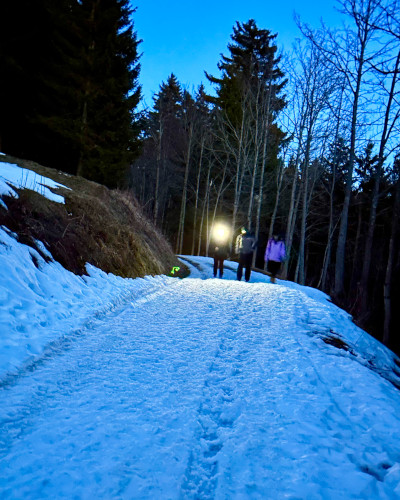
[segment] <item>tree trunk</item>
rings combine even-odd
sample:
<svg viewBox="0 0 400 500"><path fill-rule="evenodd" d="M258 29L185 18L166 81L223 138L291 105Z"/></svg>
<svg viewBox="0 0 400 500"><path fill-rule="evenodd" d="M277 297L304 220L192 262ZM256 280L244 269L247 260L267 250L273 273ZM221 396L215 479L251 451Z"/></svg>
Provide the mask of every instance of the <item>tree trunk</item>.
<svg viewBox="0 0 400 500"><path fill-rule="evenodd" d="M392 226L386 270L384 286L384 327L383 342L385 345L389 345L391 338L391 317L392 313L391 308L392 303L391 298L392 276L393 267L395 256L395 242L399 226L400 204L400 177L398 173L397 174L396 193L393 212L392 222Z"/></svg>
<svg viewBox="0 0 400 500"><path fill-rule="evenodd" d="M271 82L268 91L267 104L266 109L264 113L263 120L263 127L264 131L263 136L262 155L262 159L260 173L260 181L258 197L257 206L256 222L256 226L255 233L258 241L259 236L260 222L261 212L264 190L264 178L266 166L267 148L268 141L269 135L269 117L270 113L271 91ZM255 255L254 258L255 261Z"/></svg>
<svg viewBox="0 0 400 500"><path fill-rule="evenodd" d="M307 226L308 204L308 188L309 172L310 152L312 137L312 118L310 118L311 123L307 133L306 147L303 171L303 201L301 219L300 244L299 247L299 284L304 285L305 283L305 252L306 232Z"/></svg>
<svg viewBox="0 0 400 500"><path fill-rule="evenodd" d="M162 120L160 114L159 129L159 133L157 139L158 143L157 144L157 149L156 172L156 178L154 196L154 201L153 220L155 224L157 224L159 213L159 196L160 176L162 153L162 147L163 125Z"/></svg>
<svg viewBox="0 0 400 500"><path fill-rule="evenodd" d="M224 166L222 178L220 184L218 188L214 207L213 214L213 220L212 224L214 224L214 221L216 217L219 203L223 192L225 187L225 182L228 163L228 160L226 160Z"/></svg>
<svg viewBox="0 0 400 500"><path fill-rule="evenodd" d="M83 176L83 154L85 139L87 132L87 124L88 126L87 118L87 97L88 91L85 91L85 99L83 104L82 117L81 116L80 145L79 158L77 168L77 176Z"/></svg>
<svg viewBox="0 0 400 500"><path fill-rule="evenodd" d="M207 174L206 185L206 190L204 196L202 211L199 229L198 246L197 251L197 255L201 255L201 248L203 228L204 223L205 213L208 203L210 188L211 161L209 162ZM205 253L208 254L208 247L206 247Z"/></svg>
<svg viewBox="0 0 400 500"><path fill-rule="evenodd" d="M361 235L362 221L362 204L363 203L359 202L358 207L358 215L357 228L354 246L353 260L351 277L349 290L350 289L352 296L357 297L359 291L364 292L360 286L360 283L358 283L359 273L358 275L359 267L357 266L357 262L359 259L359 251ZM360 309L360 304L358 303L356 307L359 312ZM357 299L358 302L360 301Z"/></svg>
<svg viewBox="0 0 400 500"><path fill-rule="evenodd" d="M336 171L337 165L336 152L333 160L332 183L329 195L329 222L327 236L327 242L325 250L322 270L320 280L317 286L319 288L323 291L327 293L327 279L329 266L331 261L332 245L332 240L336 224L334 228L334 193L336 181ZM338 133L336 133L336 140L338 136Z"/></svg>
<svg viewBox="0 0 400 500"><path fill-rule="evenodd" d="M243 179L244 171L244 165L242 165L244 133L245 112L243 108L241 127L240 130L237 160L236 164L235 183L234 201L232 219L232 228L231 233L233 238L236 228L236 220L239 207Z"/></svg>
<svg viewBox="0 0 400 500"><path fill-rule="evenodd" d="M199 199L200 183L201 173L202 167L202 163L204 148L204 136L201 140L200 152L200 156L199 160L197 176L196 180L195 203L193 219L193 237L192 242L191 255L194 255L195 249L196 232L197 224L197 215Z"/></svg>
<svg viewBox="0 0 400 500"><path fill-rule="evenodd" d="M348 216L353 183L353 174L355 157L356 132L358 103L362 72L359 70L356 89L353 106L351 130L351 140L350 151L349 166L346 178L345 196L342 209L340 222L339 233L336 255L335 274L335 284L334 293L337 298L341 298L344 292L345 258L345 250L347 237L348 221Z"/></svg>
<svg viewBox="0 0 400 500"><path fill-rule="evenodd" d="M323 290L321 291L327 292L327 282L328 270L331 262L332 246L332 238L337 224L334 225L334 195L336 183L336 176L338 164L338 160L337 156L338 152L336 147L339 137L339 129L341 117L343 97L345 88L342 84L335 131L335 142L334 140L335 147L332 165L332 182L329 194L329 224L327 236L327 241L320 281L317 286Z"/></svg>
<svg viewBox="0 0 400 500"><path fill-rule="evenodd" d="M88 101L90 93L90 82L87 80L85 83L84 99L82 108L80 138L80 145L79 158L77 168L77 176L82 176L83 172L83 160L85 147L87 147L86 143L88 131ZM97 1L92 3L91 12L89 18L89 26L93 27L96 11L99 7L99 2ZM93 63L93 52L95 48L95 42L96 41L92 40L89 45L88 50L88 62L89 68Z"/></svg>
<svg viewBox="0 0 400 500"><path fill-rule="evenodd" d="M255 188L256 178L258 168L259 150L259 130L260 126L259 121L259 100L260 86L258 85L257 89L257 93L255 102L256 112L255 124L254 143L254 153L251 184L249 203L247 217L247 224L249 228L252 228L252 215L253 209Z"/></svg>
<svg viewBox="0 0 400 500"><path fill-rule="evenodd" d="M280 199L282 182L283 180L283 163L280 162L278 167L277 178L277 187L274 206L273 212L271 218L268 236L268 240L272 237L274 229L276 217L278 210Z"/></svg>
<svg viewBox="0 0 400 500"><path fill-rule="evenodd" d="M282 276L285 280L288 276L289 264L289 256L291 253L295 224L297 214L300 192L300 190L297 194L297 187L298 177L300 158L302 143L302 138L304 129L301 123L300 128L299 141L294 168L291 196L288 217L285 240L287 256L283 268Z"/></svg>
<svg viewBox="0 0 400 500"><path fill-rule="evenodd" d="M184 226L185 222L186 211L187 195L187 189L190 163L192 146L193 134L193 124L191 124L189 130L189 135L185 161L185 170L181 204L180 217L178 233L178 237L176 253L181 254L183 249Z"/></svg>

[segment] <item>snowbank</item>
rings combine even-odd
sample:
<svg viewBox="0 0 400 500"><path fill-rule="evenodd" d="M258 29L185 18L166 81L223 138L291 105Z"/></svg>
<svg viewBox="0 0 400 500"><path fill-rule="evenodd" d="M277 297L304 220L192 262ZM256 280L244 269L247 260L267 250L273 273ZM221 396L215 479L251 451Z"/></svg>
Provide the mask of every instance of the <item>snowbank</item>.
<svg viewBox="0 0 400 500"><path fill-rule="evenodd" d="M59 263L52 261L48 263L32 248L17 242L14 235L2 226L0 230L0 259L2 263L0 270L0 380L7 372L12 373L42 353L46 346L50 343L88 326L92 318L108 312L149 285L148 280L151 279L152 286L161 286L167 277L128 279L124 279L104 272L92 266L87 266L88 276L80 277L64 269ZM38 242L42 250L46 251L43 245Z"/></svg>

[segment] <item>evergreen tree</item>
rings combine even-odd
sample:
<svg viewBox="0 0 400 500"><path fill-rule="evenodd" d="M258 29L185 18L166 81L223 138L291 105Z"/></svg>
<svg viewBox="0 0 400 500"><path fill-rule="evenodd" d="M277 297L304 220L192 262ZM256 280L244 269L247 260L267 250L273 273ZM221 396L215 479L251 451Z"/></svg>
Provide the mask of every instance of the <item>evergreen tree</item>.
<svg viewBox="0 0 400 500"><path fill-rule="evenodd" d="M153 97L154 103L154 111L150 116L156 116L161 115L163 118L178 119L180 113L182 98L182 92L181 87L175 75L171 73L166 82L161 83L159 92ZM158 118L154 121L158 122Z"/></svg>
<svg viewBox="0 0 400 500"><path fill-rule="evenodd" d="M52 37L52 23L50 14L47 9L47 2L43 0L35 2L24 0L17 2L6 0L0 3L0 18L2 22L0 33L0 65L2 72L0 83L0 138L2 150L7 153L39 160L38 156L35 152L35 146L37 142L37 132L35 120L39 109L44 105L43 99L45 95L42 85L43 78L48 78L50 66L56 62Z"/></svg>
<svg viewBox="0 0 400 500"><path fill-rule="evenodd" d="M181 87L174 74L170 74L166 82L161 83L159 92L153 97L154 103L154 110L149 113L148 124L148 136L147 143L151 144L150 149L154 157L153 166L155 170L153 174L153 182L150 188L154 202L153 211L153 219L162 227L167 206L174 213L170 221L178 220L178 214L175 210L179 204L179 200L172 201L179 191L178 187L180 183L179 160L182 147L182 92Z"/></svg>
<svg viewBox="0 0 400 500"><path fill-rule="evenodd" d="M13 2L6 0L1 7L1 18L6 28L0 33L0 62L7 76L0 85L0 102L2 109L0 120L0 133L4 152L29 158L73 173L77 173L112 187L119 185L124 181L125 171L138 149L138 131L135 110L140 98L140 87L137 82L139 71L138 41L134 32L128 0L60 0L56 2L45 0Z"/></svg>
<svg viewBox="0 0 400 500"><path fill-rule="evenodd" d="M357 176L360 183L359 189L362 189L367 195L367 199L371 196L372 185L378 161L378 157L376 153L374 155L374 144L371 142L369 142L360 156L356 157L355 172Z"/></svg>
<svg viewBox="0 0 400 500"><path fill-rule="evenodd" d="M78 118L80 114L80 88L82 80L82 44L81 35L77 27L77 22L80 12L80 4L71 0L61 0L55 3L51 0L41 1L45 15L46 25L43 29L46 33L46 50L40 49L35 55L37 69L32 76L35 80L35 106L29 118L32 132L31 136L33 140L30 145L30 157L42 163L59 168L76 175L79 156L79 139L80 127Z"/></svg>
<svg viewBox="0 0 400 500"><path fill-rule="evenodd" d="M138 42L130 17L132 13L128 0L82 0L79 24L82 33L84 69L80 91L81 104L80 129L80 156L77 173L112 187L124 182L128 166L137 152L137 139L138 131L135 127L135 109L140 99L140 87L137 82L140 68L138 61Z"/></svg>
<svg viewBox="0 0 400 500"><path fill-rule="evenodd" d="M276 38L268 29L259 29L254 20L250 19L247 23L237 23L233 28L232 43L228 44L228 49L230 53L230 57L222 55L222 61L218 64L218 68L222 73L221 79L205 73L210 82L217 85L217 97L209 99L226 112L232 123L240 123L240 116L243 111L243 102L248 91L262 99L269 86L272 86L273 101L270 109L272 113L278 113L285 105L284 99L279 95L285 84L282 71L279 67L280 58L276 56L277 48L274 42Z"/></svg>

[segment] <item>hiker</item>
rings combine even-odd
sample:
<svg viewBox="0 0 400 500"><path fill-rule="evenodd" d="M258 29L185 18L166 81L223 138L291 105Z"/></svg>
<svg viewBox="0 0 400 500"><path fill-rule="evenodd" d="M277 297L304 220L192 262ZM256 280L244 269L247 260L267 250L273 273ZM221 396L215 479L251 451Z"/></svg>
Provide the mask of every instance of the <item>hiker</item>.
<svg viewBox="0 0 400 500"><path fill-rule="evenodd" d="M217 224L213 229L213 235L210 243L209 252L214 258L213 274L214 278L217 276L217 272L219 271L219 278L223 278L224 265L224 261L228 256L230 252L230 247L229 242L230 232L228 228L222 224Z"/></svg>
<svg viewBox="0 0 400 500"><path fill-rule="evenodd" d="M236 240L235 250L238 255L239 253L239 262L237 270L237 280L241 281L242 276L243 272L243 266L245 269L245 281L249 282L251 274L251 269L254 251L257 245L257 243L253 232L249 232L245 227L241 227L241 234L239 234Z"/></svg>
<svg viewBox="0 0 400 500"><path fill-rule="evenodd" d="M268 241L264 257L267 270L271 275L271 283L276 283L276 276L280 270L281 264L286 258L286 248L282 233L281 235L275 234Z"/></svg>
<svg viewBox="0 0 400 500"><path fill-rule="evenodd" d="M213 245L210 253L212 253L214 259L213 274L214 277L217 277L217 273L219 270L219 278L223 278L224 264L224 260L228 257L229 251L229 247L228 243L224 243L215 245Z"/></svg>

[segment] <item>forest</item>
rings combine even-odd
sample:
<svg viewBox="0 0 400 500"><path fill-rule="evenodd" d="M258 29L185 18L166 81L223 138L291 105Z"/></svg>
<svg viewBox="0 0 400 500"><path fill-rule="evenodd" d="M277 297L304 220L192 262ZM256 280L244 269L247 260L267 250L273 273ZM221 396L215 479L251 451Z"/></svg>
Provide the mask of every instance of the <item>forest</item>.
<svg viewBox="0 0 400 500"><path fill-rule="evenodd" d="M394 350L400 353L400 312L395 308L400 299L400 145L399 122L400 9L399 0L337 0L343 21L335 30L324 25L314 30L297 18L299 38L289 52L278 51L279 34L257 25L254 19L236 21L225 53L216 64L216 74L204 74L214 90L211 96L201 83L192 93L181 85L174 74L174 67L165 82L160 82L151 109L140 110L140 41L134 27L135 10L127 0L22 0L1 2L0 63L3 75L0 81L0 151L31 160L101 183L112 189L132 191L151 220L165 234L177 254L207 255L211 231L216 222L225 222L231 229L232 242L243 225L254 231L259 242L253 265L264 268L263 256L267 240L275 232L284 234L288 254L281 277L322 290L352 315L356 323Z"/></svg>

